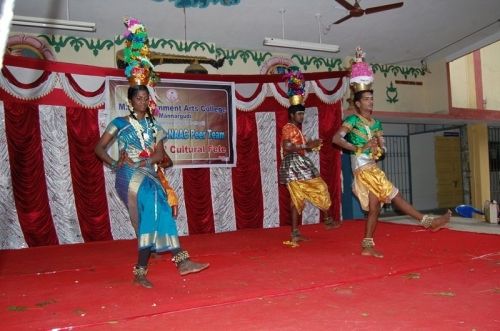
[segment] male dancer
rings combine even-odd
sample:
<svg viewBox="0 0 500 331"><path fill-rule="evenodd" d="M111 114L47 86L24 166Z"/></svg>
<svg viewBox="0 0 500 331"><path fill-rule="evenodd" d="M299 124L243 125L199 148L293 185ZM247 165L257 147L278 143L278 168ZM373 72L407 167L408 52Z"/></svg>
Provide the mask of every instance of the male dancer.
<svg viewBox="0 0 500 331"><path fill-rule="evenodd" d="M353 191L360 201L362 209L368 212L368 216L365 229L365 235L362 241L362 255L371 256L382 258L383 254L376 250L373 238L381 206L385 203L392 203L397 209L419 221L421 225L433 231L440 229L449 221L451 215L450 211L441 216L434 218L419 212L403 198L396 187L387 179L385 174L378 166L376 162L385 154L386 148L384 142L382 126L380 122L372 117L373 105L373 92L372 88L373 76L372 70L368 63L363 62L364 54L358 47L356 53L356 59L351 71L351 89L354 94L353 100L356 113L347 117L340 128L333 137L332 142L346 150L351 151L351 164L354 176Z"/></svg>
<svg viewBox="0 0 500 331"><path fill-rule="evenodd" d="M289 88L290 106L288 110L289 121L282 129L281 145L282 161L279 172L279 178L280 184L286 184L289 191L291 199L291 224L292 228L291 239L292 243L296 244L300 241L306 240L306 238L300 234L298 227L298 219L304 208L306 200L321 210L325 225L328 229L340 226L340 222L334 222L331 216L329 216L329 210L331 203L330 196L327 185L320 176L319 172L312 162L305 154L306 152L317 151L320 149L322 142L321 138L307 141L299 128L304 119L305 108L302 103L304 91L304 80L302 74L296 68L291 68L291 72L287 75Z"/></svg>

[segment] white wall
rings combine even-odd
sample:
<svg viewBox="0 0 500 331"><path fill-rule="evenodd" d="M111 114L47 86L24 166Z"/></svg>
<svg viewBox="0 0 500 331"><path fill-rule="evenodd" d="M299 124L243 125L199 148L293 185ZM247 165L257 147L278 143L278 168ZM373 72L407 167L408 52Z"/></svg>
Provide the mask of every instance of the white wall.
<svg viewBox="0 0 500 331"><path fill-rule="evenodd" d="M437 194L437 183L434 151L435 153L434 138L437 135L442 135L442 132L437 132L433 133L427 133L414 135L410 136L411 166L411 174L412 190L413 206L418 210L423 210L434 209L438 207Z"/></svg>

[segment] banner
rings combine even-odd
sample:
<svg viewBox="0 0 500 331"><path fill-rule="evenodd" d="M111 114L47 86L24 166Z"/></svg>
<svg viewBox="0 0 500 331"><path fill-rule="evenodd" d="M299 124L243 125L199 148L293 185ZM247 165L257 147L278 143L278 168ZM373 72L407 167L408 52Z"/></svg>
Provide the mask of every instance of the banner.
<svg viewBox="0 0 500 331"><path fill-rule="evenodd" d="M228 167L234 167L236 163L235 144L236 120L235 87L233 82L170 80L160 80L155 87L158 105L158 111L154 115L158 122L166 130L165 150L173 161L174 167L183 168ZM116 117L129 115L127 100L128 81L123 78L107 77L107 95L106 110L109 116L109 121ZM116 146L110 150L117 155Z"/></svg>

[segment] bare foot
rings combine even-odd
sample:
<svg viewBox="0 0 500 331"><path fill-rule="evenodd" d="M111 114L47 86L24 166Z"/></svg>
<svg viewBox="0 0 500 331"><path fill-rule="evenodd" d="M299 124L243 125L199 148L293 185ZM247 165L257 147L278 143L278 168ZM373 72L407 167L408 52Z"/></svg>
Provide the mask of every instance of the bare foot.
<svg viewBox="0 0 500 331"><path fill-rule="evenodd" d="M329 230L333 229L338 228L341 226L342 222L337 220L335 222L332 217L328 217L324 219L324 225L327 230Z"/></svg>
<svg viewBox="0 0 500 331"><path fill-rule="evenodd" d="M299 233L295 234L293 234L291 238L291 240L293 243L297 243L303 241L309 241L309 239L301 234Z"/></svg>
<svg viewBox="0 0 500 331"><path fill-rule="evenodd" d="M438 217L434 218L433 219L430 227L428 228L433 232L435 232L445 227L450 220L451 214L452 214L450 210L449 209L446 213Z"/></svg>
<svg viewBox="0 0 500 331"><path fill-rule="evenodd" d="M133 283L136 285L137 285L141 286L145 288L153 288L153 284L147 279L145 275L139 276L135 275Z"/></svg>
<svg viewBox="0 0 500 331"><path fill-rule="evenodd" d="M209 263L200 263L192 261L189 259L182 261L177 267L180 274L181 275L183 276L188 274L195 273L199 272L209 267Z"/></svg>
<svg viewBox="0 0 500 331"><path fill-rule="evenodd" d="M372 256L378 258L383 258L384 256L383 254L376 250L375 249L374 247L368 247L362 249L361 255L366 256Z"/></svg>
<svg viewBox="0 0 500 331"><path fill-rule="evenodd" d="M289 246L293 248L299 247L300 245L298 243L287 240L288 241L283 241L283 244Z"/></svg>

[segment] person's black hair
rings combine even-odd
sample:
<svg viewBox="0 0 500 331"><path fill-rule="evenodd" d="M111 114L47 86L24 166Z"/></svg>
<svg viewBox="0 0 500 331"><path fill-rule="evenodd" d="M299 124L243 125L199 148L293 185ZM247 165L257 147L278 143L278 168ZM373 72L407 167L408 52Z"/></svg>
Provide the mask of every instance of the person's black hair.
<svg viewBox="0 0 500 331"><path fill-rule="evenodd" d="M365 91L360 91L355 93L353 98L353 102L360 101L364 93L367 92L371 93L373 96L373 90L363 90Z"/></svg>
<svg viewBox="0 0 500 331"><path fill-rule="evenodd" d="M127 93L127 98L130 100L137 95L140 91L144 91L147 92L148 96L150 95L149 88L145 85L135 85L129 87ZM148 122L149 121L149 125L152 129L154 126L154 121L155 119L153 115L149 106L148 106L146 110ZM137 120L137 119L134 112L133 113L133 109L129 109L130 112L132 117Z"/></svg>
<svg viewBox="0 0 500 331"><path fill-rule="evenodd" d="M370 92L373 96L373 90L363 90L365 91L361 91L354 93L354 99L353 97L354 102L359 101L360 101L362 96L363 96L363 93L368 92Z"/></svg>
<svg viewBox="0 0 500 331"><path fill-rule="evenodd" d="M304 112L305 111L305 107L301 104L297 104L299 105L293 105L289 106L288 111L289 115L295 114L296 112L300 111Z"/></svg>
<svg viewBox="0 0 500 331"><path fill-rule="evenodd" d="M149 96L149 91L146 85L133 85L135 86L130 86L128 89L127 96L130 101L131 99L137 95L139 91L146 91Z"/></svg>

